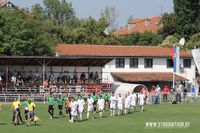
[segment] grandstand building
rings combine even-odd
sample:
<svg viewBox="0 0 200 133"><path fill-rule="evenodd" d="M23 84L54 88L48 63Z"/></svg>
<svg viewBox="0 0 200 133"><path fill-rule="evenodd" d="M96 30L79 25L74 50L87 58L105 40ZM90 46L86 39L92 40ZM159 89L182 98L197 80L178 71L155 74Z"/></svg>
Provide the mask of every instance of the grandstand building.
<svg viewBox="0 0 200 133"><path fill-rule="evenodd" d="M148 88L154 85L160 84L158 85L162 86L167 85L172 86L173 74L173 66L172 53L170 48L165 48L154 46L117 46L95 45L71 45L61 44L56 47L57 55L61 57L68 56L89 56L93 58L98 57L110 58L113 59L102 67L97 68L91 67L91 69L96 70L102 73L102 82L108 82L112 83L116 81L130 83L145 84ZM179 73L176 73L175 80L183 84L187 83L191 84L195 84L196 80L195 75L196 69L191 53L187 52L180 52L180 69ZM84 71L84 68L80 69Z"/></svg>
<svg viewBox="0 0 200 133"><path fill-rule="evenodd" d="M162 87L165 85L172 87L173 73L173 63L171 49L154 46L122 46L100 45L81 45L59 44L56 48L56 57L36 56L0 56L0 75L2 79L0 86L2 90L7 91L11 89L15 90L21 88L22 92L26 87L30 92L30 88L36 88L40 90L42 88L50 88L50 92L53 87L63 89L70 86L80 86L88 89L92 88L94 90L89 92L99 92L104 89L110 89L111 84L118 82L138 84L144 84L149 90L152 85L158 84ZM180 52L180 72L175 74L176 82L186 85L196 84L196 74L195 76L196 68L191 53L187 52ZM18 84L14 85L12 80L16 78L12 76L14 75L18 78L24 80L22 84L20 80L18 80ZM84 72L84 82L80 77ZM70 76L63 82L63 77L65 77ZM48 82L46 86L45 82Z"/></svg>

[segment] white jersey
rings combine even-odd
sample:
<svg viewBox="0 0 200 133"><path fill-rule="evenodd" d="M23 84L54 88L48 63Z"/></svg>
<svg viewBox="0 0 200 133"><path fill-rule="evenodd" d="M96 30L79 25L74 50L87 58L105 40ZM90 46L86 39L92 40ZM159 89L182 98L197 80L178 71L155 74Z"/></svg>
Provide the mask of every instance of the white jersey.
<svg viewBox="0 0 200 133"><path fill-rule="evenodd" d="M85 103L86 102L82 99L78 99L77 104L78 102L78 110L79 112L83 112L84 107Z"/></svg>
<svg viewBox="0 0 200 133"><path fill-rule="evenodd" d="M97 103L99 110L103 110L104 108L104 103L105 103L104 99L100 98L102 99L98 99Z"/></svg>
<svg viewBox="0 0 200 133"><path fill-rule="evenodd" d="M118 97L117 100L117 105L118 109L121 109L122 111L123 105L123 98L122 97Z"/></svg>
<svg viewBox="0 0 200 133"><path fill-rule="evenodd" d="M92 112L93 110L93 106L94 100L92 98L88 98L87 100L88 108L88 112Z"/></svg>
<svg viewBox="0 0 200 133"><path fill-rule="evenodd" d="M77 110L78 104L75 100L74 102L71 102L71 115L73 116L77 116Z"/></svg>
<svg viewBox="0 0 200 133"><path fill-rule="evenodd" d="M130 108L131 100L129 96L127 98L126 96L125 103L125 108L128 108L126 109Z"/></svg>
<svg viewBox="0 0 200 133"><path fill-rule="evenodd" d="M145 99L144 94L139 94L138 99L139 97L139 105L144 105L144 97Z"/></svg>
<svg viewBox="0 0 200 133"><path fill-rule="evenodd" d="M137 95L134 93L132 94L131 95L131 104L132 106L136 106Z"/></svg>
<svg viewBox="0 0 200 133"><path fill-rule="evenodd" d="M111 96L110 99L110 107L111 109L115 109L116 103L117 100L115 96Z"/></svg>

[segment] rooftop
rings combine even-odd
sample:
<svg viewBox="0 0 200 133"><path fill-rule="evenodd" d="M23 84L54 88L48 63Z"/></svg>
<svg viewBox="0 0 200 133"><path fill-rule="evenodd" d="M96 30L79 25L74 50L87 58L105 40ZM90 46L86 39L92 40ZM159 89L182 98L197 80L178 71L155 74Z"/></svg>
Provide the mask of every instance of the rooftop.
<svg viewBox="0 0 200 133"><path fill-rule="evenodd" d="M128 26L122 28L112 33L115 35L123 35L130 34L134 32L138 32L142 33L147 32L157 33L161 26L161 17L159 16L153 16L155 17L147 18L135 18L129 21Z"/></svg>
<svg viewBox="0 0 200 133"><path fill-rule="evenodd" d="M171 48L165 48L157 46L128 46L110 45L94 45L76 44L58 44L56 47L56 52L59 53L60 56L93 56L100 57L98 56L109 57L159 57L167 57L171 58L172 51ZM180 56L183 57L185 57L192 58L192 57L191 53L187 52L180 52Z"/></svg>

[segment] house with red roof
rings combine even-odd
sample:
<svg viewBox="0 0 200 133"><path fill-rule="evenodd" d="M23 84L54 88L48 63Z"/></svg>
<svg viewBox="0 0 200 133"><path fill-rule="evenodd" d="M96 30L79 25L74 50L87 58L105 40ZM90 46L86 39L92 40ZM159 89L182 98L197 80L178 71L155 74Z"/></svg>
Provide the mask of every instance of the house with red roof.
<svg viewBox="0 0 200 133"><path fill-rule="evenodd" d="M115 35L123 35L132 34L133 32L137 32L141 33L148 32L157 33L158 31L162 26L161 21L161 17L159 16L153 16L155 17L147 18L135 18L129 21L127 26L124 27L112 33Z"/></svg>

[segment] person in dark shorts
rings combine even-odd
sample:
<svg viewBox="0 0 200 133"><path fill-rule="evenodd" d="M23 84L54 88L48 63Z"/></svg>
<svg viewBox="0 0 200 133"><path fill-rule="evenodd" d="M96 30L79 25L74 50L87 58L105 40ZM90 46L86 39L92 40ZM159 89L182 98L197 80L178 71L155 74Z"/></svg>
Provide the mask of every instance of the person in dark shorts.
<svg viewBox="0 0 200 133"><path fill-rule="evenodd" d="M62 110L63 108L63 100L64 100L62 96L61 95L60 93L59 96L57 99L58 106L59 112L59 117L62 116L63 116Z"/></svg>
<svg viewBox="0 0 200 133"><path fill-rule="evenodd" d="M48 109L48 111L50 115L50 119L53 119L54 111L55 97L54 99L53 94L50 94L50 97L48 99L49 104Z"/></svg>
<svg viewBox="0 0 200 133"><path fill-rule="evenodd" d="M97 105L98 97L95 92L94 92L92 96L93 102L94 100L93 105L94 109L94 113L96 113Z"/></svg>

